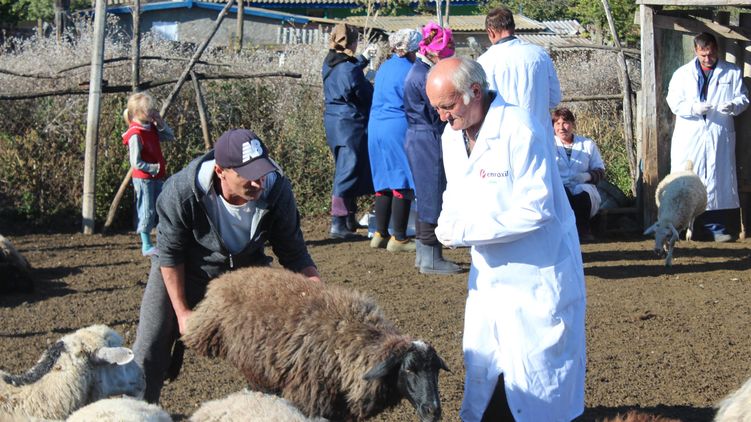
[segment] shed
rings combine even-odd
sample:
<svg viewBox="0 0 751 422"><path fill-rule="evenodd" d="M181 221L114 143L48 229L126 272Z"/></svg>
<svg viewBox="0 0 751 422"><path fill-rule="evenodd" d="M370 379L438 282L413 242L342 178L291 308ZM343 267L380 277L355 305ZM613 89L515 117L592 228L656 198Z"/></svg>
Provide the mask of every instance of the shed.
<svg viewBox="0 0 751 422"><path fill-rule="evenodd" d="M694 57L693 36L704 31L714 34L718 41L719 58L735 64L743 70L744 82L747 87L751 86L751 0L637 0L641 30L642 79L641 104L638 119L641 123L642 152L641 156L643 215L645 227L656 219L657 211L654 195L658 182L670 171L670 145L675 119L665 99L669 82L674 71ZM740 238L745 238L751 210L751 113L747 110L735 118L736 134L736 160L741 208L740 213Z"/></svg>

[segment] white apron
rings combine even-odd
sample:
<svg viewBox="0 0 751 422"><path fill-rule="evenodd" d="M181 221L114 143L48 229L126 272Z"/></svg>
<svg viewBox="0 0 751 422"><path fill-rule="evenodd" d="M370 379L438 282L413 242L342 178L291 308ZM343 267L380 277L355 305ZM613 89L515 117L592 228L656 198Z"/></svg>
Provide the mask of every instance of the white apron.
<svg viewBox="0 0 751 422"><path fill-rule="evenodd" d="M716 210L738 208L739 203L736 171L734 115L738 115L746 109L749 103L747 90L742 82L740 70L732 64L719 60L711 77L707 95L707 102L714 106L705 117L692 115L690 106L699 101L697 83L699 78L695 59L677 69L671 79L666 100L676 118L671 144L671 172L684 170L686 161L691 160L695 171L706 185L708 197L707 210ZM720 105L731 100L734 105L732 115L723 114L715 109Z"/></svg>
<svg viewBox="0 0 751 422"><path fill-rule="evenodd" d="M460 414L463 421L479 421L490 399L499 375L503 372L508 402L516 420L521 422L568 421L580 415L584 408L585 347L584 317L585 313L585 291L583 269L573 213L569 205L554 159L550 141L541 136L542 130L520 108L508 106L497 96L486 117L471 157L467 157L461 132L446 127L442 141L448 184L438 225L450 228L456 245L471 245L472 261L468 284L463 345L466 374L464 400Z"/></svg>
<svg viewBox="0 0 751 422"><path fill-rule="evenodd" d="M596 186L590 183L584 183L578 184L571 179L576 175L580 173L595 169L606 169L598 148L593 140L579 135L575 135L570 158L568 155L562 141L556 136L555 138L556 150L556 160L559 172L564 185L568 187L575 196L582 192L587 192L591 203L590 218L594 216L598 211L601 203L601 197Z"/></svg>

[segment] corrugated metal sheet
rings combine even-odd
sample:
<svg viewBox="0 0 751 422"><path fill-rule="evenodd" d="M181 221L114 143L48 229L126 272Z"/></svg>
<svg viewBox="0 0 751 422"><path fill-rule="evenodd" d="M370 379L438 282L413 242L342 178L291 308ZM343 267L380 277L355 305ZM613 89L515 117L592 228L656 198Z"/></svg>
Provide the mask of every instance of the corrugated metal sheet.
<svg viewBox="0 0 751 422"><path fill-rule="evenodd" d="M516 33L517 37L527 42L545 47L568 47L582 45L594 45L589 39L587 39L576 37L564 37L553 34L524 34Z"/></svg>
<svg viewBox="0 0 751 422"><path fill-rule="evenodd" d="M377 17L355 16L346 17L345 21L359 26L367 26L381 29L387 32L392 32L404 28L418 28L423 26L430 21L436 21L435 15L418 15L416 16L379 16ZM470 32L485 32L485 15L480 14L478 15L451 15L449 18L449 26L453 31ZM514 18L517 32L530 31L543 31L547 27L536 21L521 15L515 15Z"/></svg>
<svg viewBox="0 0 751 422"><path fill-rule="evenodd" d="M584 32L584 29L580 23L576 20L558 20L554 21L542 21L541 23L554 33L558 35L571 36L575 36L580 34Z"/></svg>

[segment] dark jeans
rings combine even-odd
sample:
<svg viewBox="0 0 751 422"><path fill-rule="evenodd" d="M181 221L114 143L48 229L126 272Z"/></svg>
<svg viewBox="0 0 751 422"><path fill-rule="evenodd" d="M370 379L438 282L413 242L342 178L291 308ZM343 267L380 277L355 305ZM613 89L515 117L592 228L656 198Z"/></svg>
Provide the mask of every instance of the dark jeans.
<svg viewBox="0 0 751 422"><path fill-rule="evenodd" d="M509 406L506 395L503 374L501 374L498 379L495 389L491 397L491 399L482 417L482 422L514 422L515 420Z"/></svg>

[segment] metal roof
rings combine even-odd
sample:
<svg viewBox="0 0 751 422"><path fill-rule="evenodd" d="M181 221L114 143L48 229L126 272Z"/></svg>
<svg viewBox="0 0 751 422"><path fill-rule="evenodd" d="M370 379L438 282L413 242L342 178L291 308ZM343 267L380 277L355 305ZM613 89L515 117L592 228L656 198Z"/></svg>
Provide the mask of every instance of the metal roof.
<svg viewBox="0 0 751 422"><path fill-rule="evenodd" d="M404 28L418 28L423 26L430 21L436 21L435 15L416 15L414 16L379 16L375 17L361 16L351 16L344 19L344 21L358 26L378 28L387 32L392 32ZM450 15L448 25L453 31L468 32L485 32L485 14L479 14L477 15ZM517 32L530 31L543 31L547 28L540 23L532 19L519 15L514 15L515 26Z"/></svg>
<svg viewBox="0 0 751 422"><path fill-rule="evenodd" d="M585 45L595 45L592 41L588 39L576 37L565 37L554 34L524 34L516 33L515 35L521 40L547 48L552 47L569 47Z"/></svg>
<svg viewBox="0 0 751 422"><path fill-rule="evenodd" d="M576 36L581 34L584 30L583 26L576 20L557 20L555 21L542 21L541 23L554 33L558 35L569 36Z"/></svg>
<svg viewBox="0 0 751 422"><path fill-rule="evenodd" d="M253 7L243 7L244 15L254 16L300 24L305 24L311 22L325 23L333 25L339 22L338 20L323 18L305 16L261 8ZM168 2L152 2L141 6L141 12L191 7L219 10L223 9L223 6L219 5L219 1L204 1L200 2L192 1L177 1L173 0ZM131 13L130 4L132 0L110 0L111 4L114 3L119 4L107 7L107 12L117 14ZM237 6L232 6L228 12L235 14L237 10Z"/></svg>
<svg viewBox="0 0 751 422"><path fill-rule="evenodd" d="M316 7L329 6L354 8L362 6L362 2L358 2L358 0L248 0L244 2L244 6L260 6L275 5L279 7L293 7L299 5L303 5L311 7ZM108 5L132 5L134 0L108 0ZM182 3L205 3L226 4L227 0L210 0L194 1L190 0ZM453 4L468 4L473 5L477 4L477 0L457 0ZM153 3L166 2L163 0L142 0L141 5ZM374 0L375 5L381 2L388 3L391 0ZM412 5L417 5L420 0L410 0Z"/></svg>

